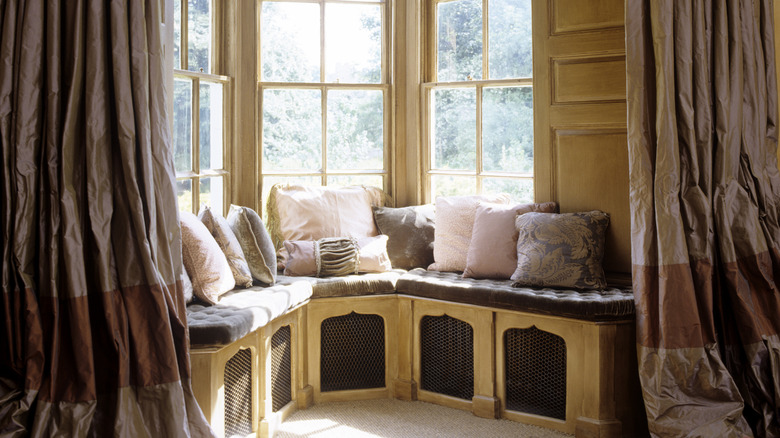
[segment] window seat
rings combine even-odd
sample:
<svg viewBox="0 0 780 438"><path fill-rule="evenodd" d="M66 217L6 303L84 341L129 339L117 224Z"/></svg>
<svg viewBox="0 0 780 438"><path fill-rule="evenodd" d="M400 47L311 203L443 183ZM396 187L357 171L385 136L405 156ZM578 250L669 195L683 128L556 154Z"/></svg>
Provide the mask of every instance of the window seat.
<svg viewBox="0 0 780 438"><path fill-rule="evenodd" d="M463 279L459 274L417 269L326 278L279 276L277 285L232 291L212 307L190 304L187 314L190 331L194 392L209 421L221 437L236 433L272 436L277 425L293 412L319 402L392 397L408 400L423 400L467 410L484 417L501 417L585 436L621 436L642 427L643 409L636 375L633 295L630 290L612 288L599 292L511 287L511 281ZM544 394L559 386L557 400L525 400L523 394L538 380ZM248 368L244 368L244 402L237 402L235 363L243 351ZM515 351L518 345L525 349L528 339L557 342L558 347ZM449 379L457 379L458 366L466 369L459 389L452 390ZM513 369L533 364L518 375ZM544 368L557 360L557 371ZM538 350L547 356L534 358Z"/></svg>

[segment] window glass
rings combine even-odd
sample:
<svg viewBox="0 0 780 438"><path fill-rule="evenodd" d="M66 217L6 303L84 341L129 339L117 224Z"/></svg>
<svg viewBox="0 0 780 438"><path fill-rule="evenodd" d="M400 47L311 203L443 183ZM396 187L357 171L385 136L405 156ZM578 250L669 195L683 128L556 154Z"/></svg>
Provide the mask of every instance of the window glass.
<svg viewBox="0 0 780 438"><path fill-rule="evenodd" d="M320 5L310 3L274 2L263 2L261 14L261 34L260 38L262 70L262 80L272 82L320 82Z"/></svg>
<svg viewBox="0 0 780 438"><path fill-rule="evenodd" d="M177 195L179 210L184 211L192 212L193 210L192 180L188 179L183 180L176 180Z"/></svg>
<svg viewBox="0 0 780 438"><path fill-rule="evenodd" d="M327 178L328 185L341 186L347 186L358 185L371 186L381 188L383 187L383 177L380 175L334 175Z"/></svg>
<svg viewBox="0 0 780 438"><path fill-rule="evenodd" d="M221 169L223 166L223 85L218 83L200 82L200 129L199 133L200 145L200 169Z"/></svg>
<svg viewBox="0 0 780 438"><path fill-rule="evenodd" d="M188 64L187 70L211 73L210 63L212 44L212 21L211 0L188 0L188 50L187 54Z"/></svg>
<svg viewBox="0 0 780 438"><path fill-rule="evenodd" d="M174 124L173 133L174 155L174 163L176 172L192 172L192 82L186 79L174 78L174 97L173 116Z"/></svg>
<svg viewBox="0 0 780 438"><path fill-rule="evenodd" d="M474 88L434 89L433 96L433 123L432 142L434 149L432 169L449 169L476 170L476 92Z"/></svg>
<svg viewBox="0 0 780 438"><path fill-rule="evenodd" d="M437 47L438 71L437 80L441 82L463 81L482 78L482 0L455 0L438 3L437 10L438 21L437 26Z"/></svg>
<svg viewBox="0 0 780 438"><path fill-rule="evenodd" d="M476 177L470 176L436 175L432 175L431 178L431 185L432 197L431 201L435 201L436 197L441 196L455 196L472 195L475 193L476 183Z"/></svg>
<svg viewBox="0 0 780 438"><path fill-rule="evenodd" d="M327 116L328 169L334 170L359 169L381 170L384 166L383 123L383 92L379 90L330 90L328 94L328 112Z"/></svg>
<svg viewBox="0 0 780 438"><path fill-rule="evenodd" d="M505 193L509 194L514 202L521 203L530 203L534 201L534 192L533 179L499 178L485 178L482 182L482 193L489 194L494 194Z"/></svg>
<svg viewBox="0 0 780 438"><path fill-rule="evenodd" d="M533 173L533 124L532 87L492 87L483 89L482 96L482 121L483 167L485 171L500 171L526 173Z"/></svg>
<svg viewBox="0 0 780 438"><path fill-rule="evenodd" d="M207 205L216 213L224 217L224 213L223 209L224 203L224 179L221 177L209 177L205 178L201 178L199 182L200 191L199 196L200 205Z"/></svg>
<svg viewBox="0 0 780 438"><path fill-rule="evenodd" d="M320 90L302 89L271 89L263 91L263 168L267 170L300 170L319 171L322 166L322 111Z"/></svg>
<svg viewBox="0 0 780 438"><path fill-rule="evenodd" d="M532 77L532 71L531 0L490 0L488 5L489 27L489 47L488 54L490 79L499 79L525 77Z"/></svg>
<svg viewBox="0 0 780 438"><path fill-rule="evenodd" d="M335 3L325 5L325 81L337 83L379 83L381 78L382 20L381 5L364 5L342 4Z"/></svg>

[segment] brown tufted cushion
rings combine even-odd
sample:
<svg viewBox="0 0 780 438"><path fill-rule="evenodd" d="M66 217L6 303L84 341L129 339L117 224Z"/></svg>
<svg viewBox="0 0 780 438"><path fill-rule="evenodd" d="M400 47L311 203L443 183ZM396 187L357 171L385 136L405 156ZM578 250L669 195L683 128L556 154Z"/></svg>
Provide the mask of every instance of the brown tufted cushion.
<svg viewBox="0 0 780 438"><path fill-rule="evenodd" d="M495 280L463 278L456 273L429 271L416 269L401 276L396 283L397 293L403 294L503 309L545 314L595 321L603 321L633 318L635 310L632 290L610 288L600 291L588 291L566 290L545 288L541 289L512 287L512 280Z"/></svg>
<svg viewBox="0 0 780 438"><path fill-rule="evenodd" d="M187 305L187 318L191 346L210 346L227 345L266 325L272 320L282 315L288 310L309 299L312 293L312 285L306 281L295 280L279 283L271 287L255 287L231 291L222 296L218 304L208 306L198 303Z"/></svg>

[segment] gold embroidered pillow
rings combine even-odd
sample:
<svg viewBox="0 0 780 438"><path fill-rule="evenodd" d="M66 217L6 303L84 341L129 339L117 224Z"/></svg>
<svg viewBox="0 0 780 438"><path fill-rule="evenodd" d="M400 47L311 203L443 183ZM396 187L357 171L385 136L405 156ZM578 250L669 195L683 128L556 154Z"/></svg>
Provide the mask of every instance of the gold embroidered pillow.
<svg viewBox="0 0 780 438"><path fill-rule="evenodd" d="M204 205L199 214L199 218L212 235L227 258L232 273L235 279L236 286L241 287L252 287L252 275L248 265L243 251L235 235L227 222L220 214L215 212L207 206Z"/></svg>
<svg viewBox="0 0 780 438"><path fill-rule="evenodd" d="M276 251L270 236L258 214L252 208L231 205L227 219L229 226L234 233L244 253L252 277L268 285L274 285L276 276Z"/></svg>
<svg viewBox="0 0 780 438"><path fill-rule="evenodd" d="M609 224L609 215L600 211L558 214L529 212L518 216L515 223L518 233L518 241L517 245L518 261L517 268L511 277L515 287L553 287L583 289L603 289L607 286L602 266L604 251L606 230Z"/></svg>

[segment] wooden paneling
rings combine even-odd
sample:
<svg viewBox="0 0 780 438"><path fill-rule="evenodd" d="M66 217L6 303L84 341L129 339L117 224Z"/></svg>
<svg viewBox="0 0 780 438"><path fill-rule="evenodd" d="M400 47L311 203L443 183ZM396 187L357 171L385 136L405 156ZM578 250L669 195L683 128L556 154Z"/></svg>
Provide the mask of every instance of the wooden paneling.
<svg viewBox="0 0 780 438"><path fill-rule="evenodd" d="M607 56L605 57L597 57L552 59L552 70L553 104L568 103L583 103L594 102L625 101L626 95L625 70L625 56Z"/></svg>
<svg viewBox="0 0 780 438"><path fill-rule="evenodd" d="M555 198L561 206L561 212L600 210L610 214L610 225L607 232L607 241L604 264L619 272L631 272L630 222L628 176L627 134L625 129L585 129L583 130L556 130L554 137L554 186Z"/></svg>
<svg viewBox="0 0 780 438"><path fill-rule="evenodd" d="M534 2L534 74L535 198L537 202L558 201L562 212L584 211L596 209L610 213L611 223L608 232L604 266L609 277L618 278L631 272L630 249L630 215L628 193L628 172L626 102L624 9L622 0L556 0Z"/></svg>
<svg viewBox="0 0 780 438"><path fill-rule="evenodd" d="M554 0L551 2L552 14L551 13L553 34L580 31L597 30L624 26L623 0Z"/></svg>

